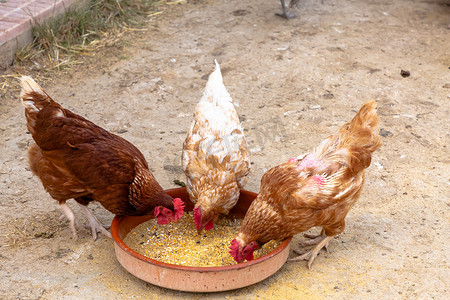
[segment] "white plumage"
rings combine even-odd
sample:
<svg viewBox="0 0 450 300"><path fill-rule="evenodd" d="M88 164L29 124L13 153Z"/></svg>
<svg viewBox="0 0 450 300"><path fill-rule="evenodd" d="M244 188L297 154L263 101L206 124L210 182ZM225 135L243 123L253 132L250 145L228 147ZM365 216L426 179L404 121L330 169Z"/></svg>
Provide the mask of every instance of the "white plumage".
<svg viewBox="0 0 450 300"><path fill-rule="evenodd" d="M236 204L239 194L239 189L243 187L247 181L246 177L249 171L249 153L241 125L230 95L224 86L219 64L215 60L216 68L210 75L202 97L194 112L194 118L183 147L182 160L183 169L187 177L187 188L192 201L202 210L204 216L210 213L215 217L222 213L226 214Z"/></svg>

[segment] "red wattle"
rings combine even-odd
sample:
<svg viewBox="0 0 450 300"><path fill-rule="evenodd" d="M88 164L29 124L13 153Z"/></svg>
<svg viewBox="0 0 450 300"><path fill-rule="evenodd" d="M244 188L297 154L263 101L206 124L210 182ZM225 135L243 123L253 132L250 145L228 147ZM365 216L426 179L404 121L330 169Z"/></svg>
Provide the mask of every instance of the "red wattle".
<svg viewBox="0 0 450 300"><path fill-rule="evenodd" d="M213 221L208 222L205 226L204 225L205 230L211 230L214 226Z"/></svg>
<svg viewBox="0 0 450 300"><path fill-rule="evenodd" d="M157 222L159 225L163 225L168 224L171 222L171 219L166 217L166 216L161 215L157 217Z"/></svg>
<svg viewBox="0 0 450 300"><path fill-rule="evenodd" d="M183 215L185 206L183 201L179 198L176 198L173 200L174 204L174 221L178 221L182 216Z"/></svg>
<svg viewBox="0 0 450 300"><path fill-rule="evenodd" d="M201 211L199 207L195 208L194 209L194 216L193 216L197 231L199 231L201 230L200 226L201 228Z"/></svg>

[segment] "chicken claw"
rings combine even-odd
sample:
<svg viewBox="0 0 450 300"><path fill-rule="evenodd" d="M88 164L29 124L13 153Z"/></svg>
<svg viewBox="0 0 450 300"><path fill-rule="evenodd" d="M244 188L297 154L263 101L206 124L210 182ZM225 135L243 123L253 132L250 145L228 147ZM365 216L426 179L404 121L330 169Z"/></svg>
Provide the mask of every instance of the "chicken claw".
<svg viewBox="0 0 450 300"><path fill-rule="evenodd" d="M97 233L101 233L106 236L110 238L112 238L111 233L106 230L104 226L100 224L87 207L83 205L78 203L80 206L83 212L89 220L90 226L92 232L93 240L95 241L98 237Z"/></svg>
<svg viewBox="0 0 450 300"><path fill-rule="evenodd" d="M334 237L330 236L322 236L314 238L319 240L317 240L317 245L313 248L307 252L302 254L297 250L294 249L293 251L298 254L302 255L289 259L289 261L308 260L308 269L311 269L311 266L313 262L322 248L327 248L329 241Z"/></svg>

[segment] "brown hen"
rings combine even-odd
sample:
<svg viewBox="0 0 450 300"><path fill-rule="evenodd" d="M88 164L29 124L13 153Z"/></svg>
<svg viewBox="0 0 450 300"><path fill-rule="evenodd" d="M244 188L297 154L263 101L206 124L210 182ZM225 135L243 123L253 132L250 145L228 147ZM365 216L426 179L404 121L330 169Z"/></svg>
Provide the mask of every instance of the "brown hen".
<svg viewBox="0 0 450 300"><path fill-rule="evenodd" d="M316 226L322 226L322 233L317 236L306 235L311 239L306 245L316 245L310 250L292 260L308 260L308 267L310 267L322 247L327 247L330 240L345 229L345 217L360 195L364 182L366 168L370 165L373 152L380 147L379 126L379 120L376 111L375 100L365 103L352 121L344 125L336 134L329 137L310 153L290 160L267 171L262 177L260 192L249 208L236 239L232 241L230 254L239 262L253 259L252 252L259 247L271 240L281 240L287 238Z"/></svg>
<svg viewBox="0 0 450 300"><path fill-rule="evenodd" d="M111 238L110 233L100 224L86 206L92 201L98 201L109 211L118 215L145 215L153 213L157 216L160 224L168 223L172 220L177 220L183 212L181 200L172 198L166 194L153 176L142 153L133 145L124 139L107 131L88 120L66 109L51 99L49 95L31 78L27 76L20 77L22 87L21 98L24 106L27 123L27 127L35 142L28 150L30 168L34 174L40 178L45 189L52 197L58 201L62 210L69 221L74 239L78 238L75 226L78 226L74 214L65 202L73 197L89 220L93 238L96 239L98 231Z"/></svg>

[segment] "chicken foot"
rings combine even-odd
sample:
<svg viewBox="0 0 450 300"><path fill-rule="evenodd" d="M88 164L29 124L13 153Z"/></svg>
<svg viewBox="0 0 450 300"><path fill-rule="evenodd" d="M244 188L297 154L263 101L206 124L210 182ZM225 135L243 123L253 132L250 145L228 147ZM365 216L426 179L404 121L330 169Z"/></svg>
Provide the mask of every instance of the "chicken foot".
<svg viewBox="0 0 450 300"><path fill-rule="evenodd" d="M315 247L305 253L301 254L300 251L294 249L293 251L298 254L300 254L299 256L289 259L289 261L308 260L308 269L310 269L313 262L322 248L327 248L330 241L334 237L330 236L322 235L314 238L314 241L317 243Z"/></svg>
<svg viewBox="0 0 450 300"><path fill-rule="evenodd" d="M316 235L310 234L304 234L304 237L310 239L298 244L301 246L301 247L315 245L321 241L326 235L325 234L322 229L322 231L321 234ZM327 244L323 246L328 253L328 244ZM299 250L295 250L293 251L299 254L301 253L296 252Z"/></svg>
<svg viewBox="0 0 450 300"><path fill-rule="evenodd" d="M290 12L289 7L288 9L285 3L285 0L280 0L282 7L282 11L284 11L280 14L281 13L276 13L276 15L284 18L288 20L292 18L296 17L296 15ZM295 5L296 7L297 3L297 0L291 0L290 7L291 8Z"/></svg>
<svg viewBox="0 0 450 300"><path fill-rule="evenodd" d="M78 203L82 210L84 214L85 214L89 221L92 234L94 241L96 240L98 236L97 233L101 233L106 236L110 238L112 238L111 233L107 231L103 225L101 225L91 212L86 206L79 203Z"/></svg>

